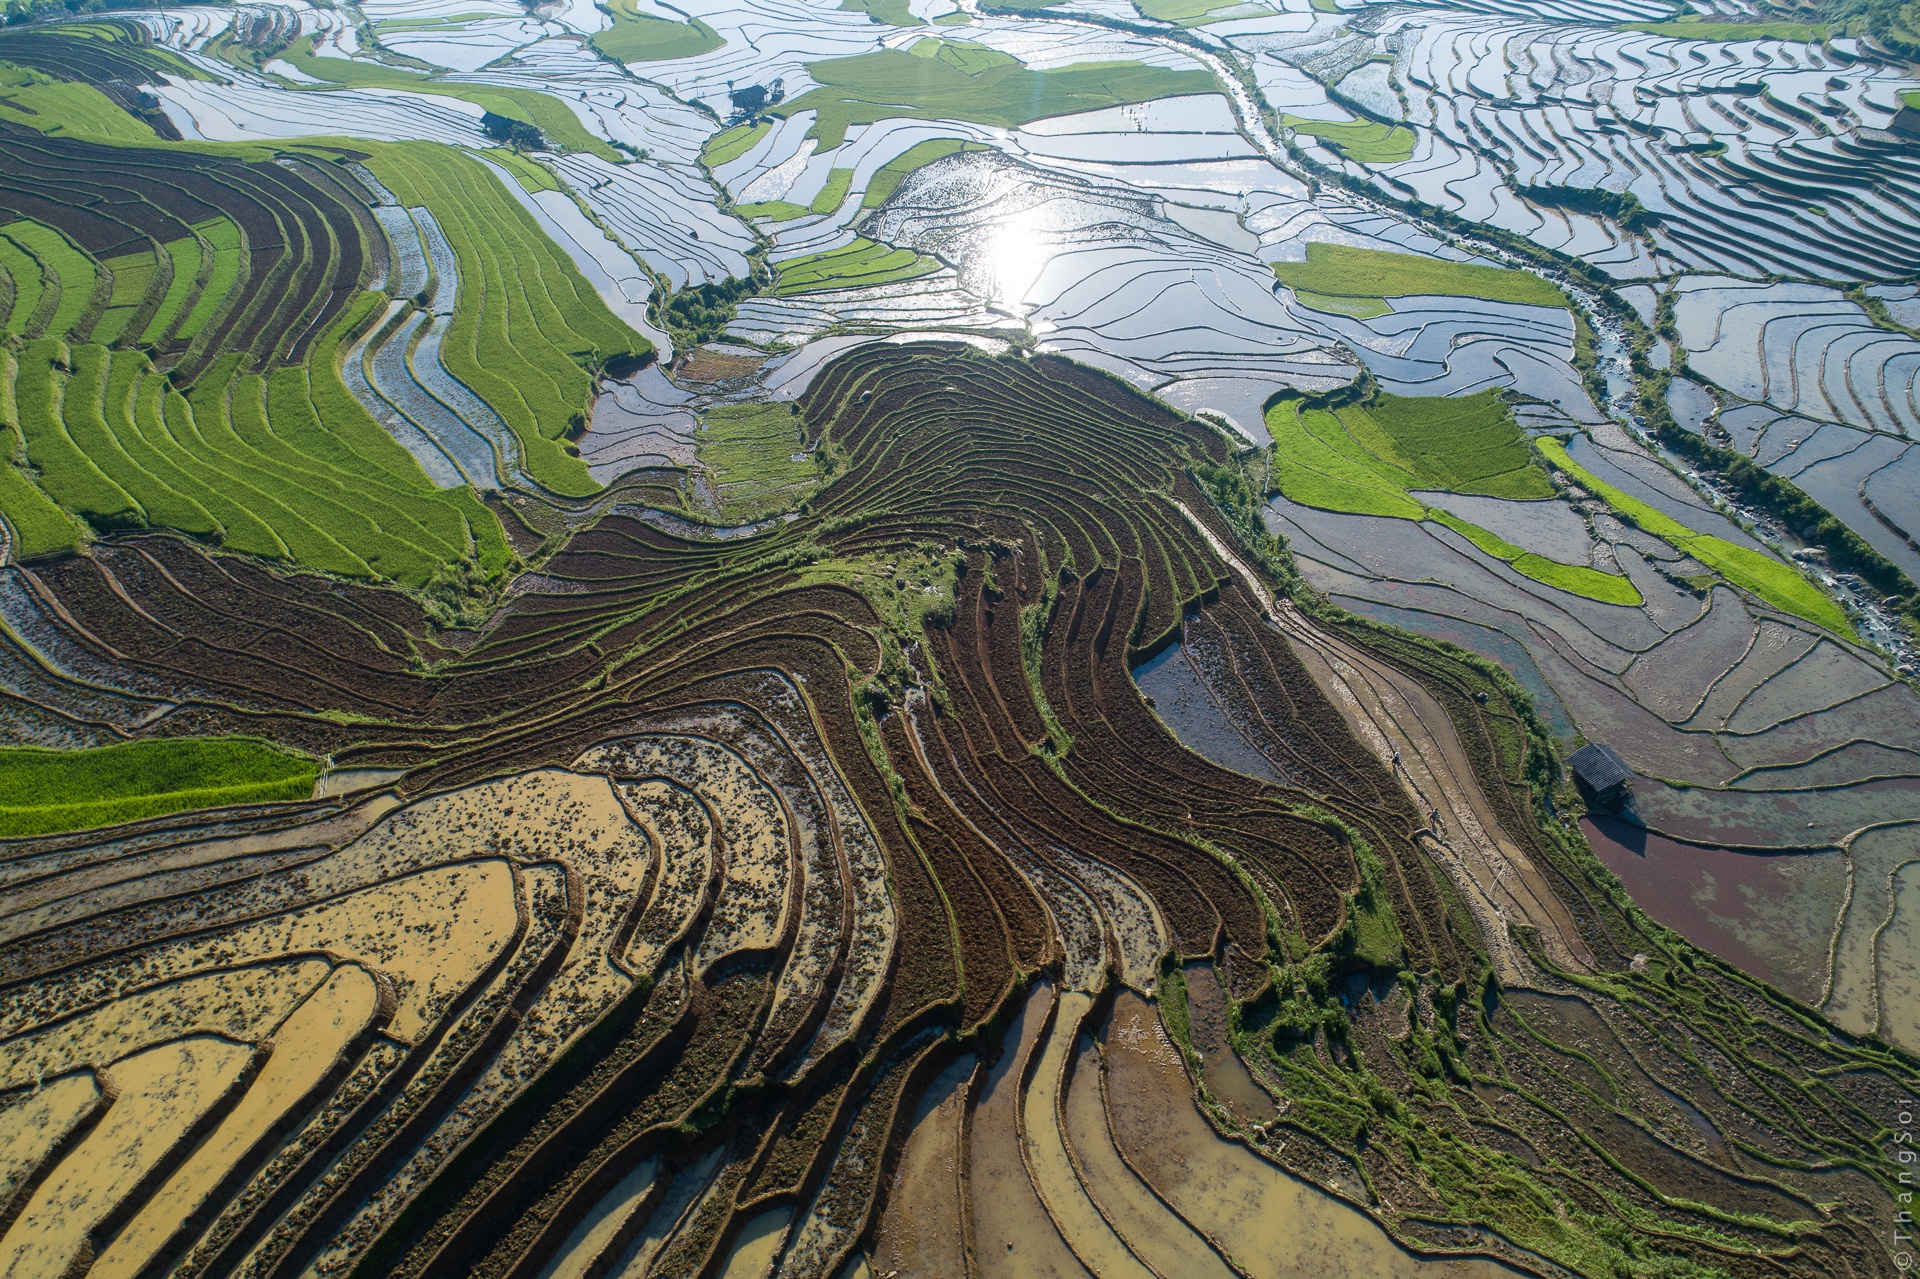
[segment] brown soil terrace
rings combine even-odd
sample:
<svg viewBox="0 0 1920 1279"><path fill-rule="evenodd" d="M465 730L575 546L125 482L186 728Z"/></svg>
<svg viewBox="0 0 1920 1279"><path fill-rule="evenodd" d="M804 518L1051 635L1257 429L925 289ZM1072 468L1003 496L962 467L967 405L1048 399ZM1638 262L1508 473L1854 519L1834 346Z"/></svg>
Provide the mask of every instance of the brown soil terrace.
<svg viewBox="0 0 1920 1279"><path fill-rule="evenodd" d="M1546 821L1529 773L1541 744L1502 685L1456 654L1288 601L1194 476L1231 458L1219 437L1084 367L928 344L861 348L824 369L801 402L809 432L845 448L848 466L800 518L737 541L687 541L626 513L592 518L540 567L551 587L514 594L470 644L448 645L401 592L278 573L165 536L129 536L0 578L10 706L117 736L249 732L332 756L334 768L404 770L389 789L6 844L0 867L0 1274L236 1276L1158 1275L1889 1274L1890 1179L1877 1147L1920 1072L1906 1055L1835 1034L1787 997L1688 948L1632 909L1577 835ZM1216 694L1283 784L1222 769L1177 744L1129 674L1187 627L1210 637ZM924 552L952 568L953 605L904 630L831 563L892 586L894 563ZM143 197L156 209L204 175L176 168Z"/></svg>

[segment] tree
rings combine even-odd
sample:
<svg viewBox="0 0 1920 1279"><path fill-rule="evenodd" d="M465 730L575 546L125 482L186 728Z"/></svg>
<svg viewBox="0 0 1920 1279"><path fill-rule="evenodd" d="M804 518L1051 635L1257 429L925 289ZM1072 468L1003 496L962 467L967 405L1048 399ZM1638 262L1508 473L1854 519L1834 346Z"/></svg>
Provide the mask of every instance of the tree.
<svg viewBox="0 0 1920 1279"><path fill-rule="evenodd" d="M519 150L544 150L549 148L542 131L533 125L488 111L483 114L482 127L488 137Z"/></svg>

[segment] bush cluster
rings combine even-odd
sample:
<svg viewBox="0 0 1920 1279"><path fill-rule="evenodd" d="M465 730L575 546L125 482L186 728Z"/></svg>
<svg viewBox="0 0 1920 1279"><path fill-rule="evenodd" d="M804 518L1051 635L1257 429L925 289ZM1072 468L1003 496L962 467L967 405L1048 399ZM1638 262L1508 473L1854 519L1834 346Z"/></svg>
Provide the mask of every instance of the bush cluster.
<svg viewBox="0 0 1920 1279"><path fill-rule="evenodd" d="M719 281L711 281L675 292L663 308L663 326L671 332L683 349L699 345L719 337L735 317L739 303L762 292L770 282L770 278L757 263L747 278L730 277Z"/></svg>
<svg viewBox="0 0 1920 1279"><path fill-rule="evenodd" d="M482 127L488 137L522 151L546 150L548 146L546 138L540 129L531 124L486 110L482 118Z"/></svg>

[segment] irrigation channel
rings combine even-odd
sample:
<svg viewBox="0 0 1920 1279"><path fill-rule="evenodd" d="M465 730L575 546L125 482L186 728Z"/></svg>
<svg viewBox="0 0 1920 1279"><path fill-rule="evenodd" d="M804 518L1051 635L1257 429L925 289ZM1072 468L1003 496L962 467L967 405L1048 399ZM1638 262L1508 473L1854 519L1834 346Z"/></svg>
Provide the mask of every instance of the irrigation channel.
<svg viewBox="0 0 1920 1279"><path fill-rule="evenodd" d="M1183 505L1182 512L1268 608L1268 623L1284 635L1357 736L1393 773L1418 811L1430 817L1419 841L1444 868L1476 917L1501 980L1510 985L1539 984L1532 964L1511 939L1510 925L1535 928L1552 960L1571 971L1590 971L1592 960L1570 915L1537 867L1503 830L1475 777L1457 733L1444 711L1417 682L1356 646L1316 626L1287 601L1277 601L1247 564ZM1655 447L1632 410L1639 383L1628 357L1627 330L1594 293L1563 273L1543 269L1489 243L1469 241L1476 252L1537 274L1566 291L1585 312L1596 333L1599 362L1609 390L1606 412L1623 419L1642 443ZM1205 62L1225 90L1244 133L1274 165L1303 180L1240 75L1219 56L1190 44L1154 34L1154 40ZM1357 193L1353 198L1387 216L1414 222L1443 243L1467 238ZM1705 487L1697 475L1687 474L1696 487Z"/></svg>
<svg viewBox="0 0 1920 1279"><path fill-rule="evenodd" d="M724 530L683 519L678 476L622 457L573 498L503 479L497 563L528 565L484 618L434 599L137 532L0 571L11 713L44 734L250 735L327 761L317 794L70 834L19 837L0 855L5 1123L45 1135L0 1247L0 1271L222 1279L451 1279L1109 1275L1494 1279L1504 1274L1879 1275L1894 1201L1876 1124L1913 1090L1911 1059L1819 1020L1749 974L1703 957L1630 909L1569 832L1535 820L1543 733L1515 686L1461 652L1281 599L1235 528L1231 436L1057 351L986 352L930 327L824 354L785 403L760 362L701 350L656 420L683 446L695 408L764 390L741 437L808 473L808 499L741 506ZM480 167L425 146L368 155L421 249L405 288L425 276L428 225L486 230L545 280L576 280ZM1179 642L1269 775L1181 748L1138 665ZM1306 168L1225 52L1205 58L1238 114L1206 110L1237 159ZM195 405L128 353L171 421L264 423L266 393L211 380ZM1882 936L1856 927L1835 943L1834 1008L1909 997L1856 958ZM1613 410L1632 407L1631 322L1562 280L1601 335ZM1270 304L1273 273L1243 257L1235 303ZM626 340L598 309L584 306L563 332ZM1640 456L1624 427L1583 410L1597 439ZM554 333L546 367L593 380ZM1265 378L1292 376L1268 341L1251 348ZM553 433L516 427L531 472ZM396 489L395 511L461 512ZM46 350L41 386L75 385ZM556 444L545 475L579 480Z"/></svg>
<svg viewBox="0 0 1920 1279"><path fill-rule="evenodd" d="M1440 225L1412 209L1387 202L1349 181L1341 186L1350 201L1384 216L1416 226L1440 242L1458 244L1487 259L1534 274L1562 290L1575 304L1593 330L1595 367L1607 390L1597 408L1719 511L1789 562L1808 545L1772 515L1740 501L1734 491L1678 458L1654 437L1638 408L1643 382L1632 364L1630 330L1618 311L1573 274L1546 266L1463 229ZM1242 69L1208 48L1196 36L1181 40L1147 27L1126 23L1101 24L1049 13L1049 19L1096 27L1113 25L1203 63L1222 87L1245 138L1279 169L1308 184L1325 180L1299 169L1270 123L1271 114ZM1848 575L1820 572L1812 579L1853 616L1862 639L1888 657L1890 666L1905 675L1913 670L1917 655L1899 624L1879 600Z"/></svg>

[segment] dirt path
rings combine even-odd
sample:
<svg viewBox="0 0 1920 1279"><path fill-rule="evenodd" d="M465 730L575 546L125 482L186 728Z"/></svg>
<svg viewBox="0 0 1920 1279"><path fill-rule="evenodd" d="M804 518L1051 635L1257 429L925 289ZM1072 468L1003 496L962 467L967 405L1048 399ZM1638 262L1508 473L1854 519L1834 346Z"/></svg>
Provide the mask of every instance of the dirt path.
<svg viewBox="0 0 1920 1279"><path fill-rule="evenodd" d="M1528 984L1529 964L1508 933L1509 923L1535 927L1548 954L1561 966L1589 972L1593 963L1572 918L1529 856L1503 831L1472 769L1454 726L1441 706L1417 681L1352 644L1319 628L1285 600L1277 600L1250 567L1183 504L1176 505L1263 603L1270 623L1290 640L1291 646L1362 742L1392 770L1418 811L1430 819L1419 841L1445 869L1479 923L1498 977L1507 984Z"/></svg>

